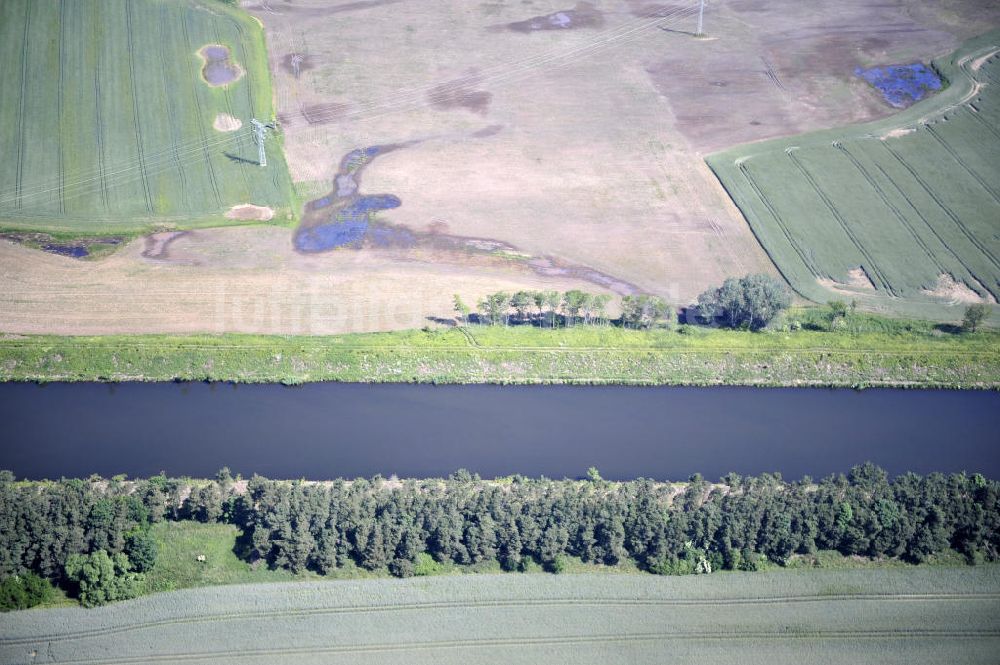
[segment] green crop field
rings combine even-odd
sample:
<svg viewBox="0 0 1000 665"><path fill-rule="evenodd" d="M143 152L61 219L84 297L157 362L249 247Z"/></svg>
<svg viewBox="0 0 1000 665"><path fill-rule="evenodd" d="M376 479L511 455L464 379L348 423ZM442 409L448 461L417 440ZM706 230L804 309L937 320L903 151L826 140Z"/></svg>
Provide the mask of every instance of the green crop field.
<svg viewBox="0 0 1000 665"><path fill-rule="evenodd" d="M0 4L0 155L0 227L84 234L142 230L157 226L189 226L220 222L224 212L236 204L271 206L281 218L289 213L291 184L276 136L268 141L268 168L260 168L250 129L250 118L271 119L273 104L262 29L251 17L216 0L6 0ZM197 51L208 44L224 45L245 75L226 86L212 87L202 77L203 60ZM220 112L242 120L242 129L225 133L212 127Z"/></svg>
<svg viewBox="0 0 1000 665"><path fill-rule="evenodd" d="M886 120L742 146L710 156L707 161L751 224L752 229L787 280L802 296L821 302L837 297L854 297L870 307L918 315L939 316L947 299L996 301L1000 296L1000 59L1000 30L969 41L953 55L933 63L949 86L941 92Z"/></svg>
<svg viewBox="0 0 1000 665"><path fill-rule="evenodd" d="M22 611L5 616L0 646L0 661L89 664L171 662L200 663L616 663L865 663L994 663L1000 640L1000 567L982 567L737 573L669 578L628 575L497 575L267 584L203 588L158 594L93 610L66 608Z"/></svg>

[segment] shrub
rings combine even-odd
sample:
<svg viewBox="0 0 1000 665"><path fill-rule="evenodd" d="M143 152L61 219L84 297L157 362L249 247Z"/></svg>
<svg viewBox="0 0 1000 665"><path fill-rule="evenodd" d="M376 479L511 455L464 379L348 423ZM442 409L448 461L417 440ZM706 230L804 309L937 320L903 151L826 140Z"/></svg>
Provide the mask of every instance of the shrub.
<svg viewBox="0 0 1000 665"><path fill-rule="evenodd" d="M51 599L53 590L50 583L33 573L8 576L0 582L0 611L28 609Z"/></svg>
<svg viewBox="0 0 1000 665"><path fill-rule="evenodd" d="M87 555L72 555L67 561L65 568L66 578L77 585L79 600L86 607L92 607L119 600L134 598L140 594L145 576L133 572L127 557L121 553L111 556L103 549Z"/></svg>

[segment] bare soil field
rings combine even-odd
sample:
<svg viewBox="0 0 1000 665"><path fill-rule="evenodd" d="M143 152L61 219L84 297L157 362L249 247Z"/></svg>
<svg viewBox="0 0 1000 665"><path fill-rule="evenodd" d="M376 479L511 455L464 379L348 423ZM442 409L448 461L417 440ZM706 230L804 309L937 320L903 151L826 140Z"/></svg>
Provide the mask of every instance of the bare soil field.
<svg viewBox="0 0 1000 665"><path fill-rule="evenodd" d="M995 22L1000 12L986 2L925 3L903 0L873 5L856 0L840 3L740 0L708 5L704 38L696 39L695 3L654 4L640 0L497 2L347 2L276 0L246 5L265 25L286 152L293 178L300 183L329 183L346 153L361 146L402 145L367 166L364 191L392 194L401 204L379 216L408 229L496 240L528 253L589 267L682 304L729 275L774 270L739 213L703 162L704 153L739 143L888 115L893 110L853 72L855 67L940 55Z"/></svg>
<svg viewBox="0 0 1000 665"><path fill-rule="evenodd" d="M0 308L0 320L4 333L47 333L73 335L128 333L250 332L280 334L323 334L417 328L435 324L428 316L451 317L454 292L471 304L489 292L500 290L537 289L607 291L595 283L566 274L542 274L525 265L485 254L474 261L465 251L428 247L412 252L392 248L339 251L306 255L293 250L291 230L277 227L242 227L158 233L135 241L101 261L82 261L37 250L0 238L0 279L4 285Z"/></svg>

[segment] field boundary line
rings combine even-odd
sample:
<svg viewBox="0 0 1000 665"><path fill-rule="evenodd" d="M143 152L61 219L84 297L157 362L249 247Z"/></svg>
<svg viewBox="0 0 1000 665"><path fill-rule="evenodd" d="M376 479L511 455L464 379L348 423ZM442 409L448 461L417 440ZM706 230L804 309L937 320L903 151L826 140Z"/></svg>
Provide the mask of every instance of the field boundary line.
<svg viewBox="0 0 1000 665"><path fill-rule="evenodd" d="M851 601L868 602L952 602L1000 600L1000 593L941 593L937 594L821 594L785 597L694 599L637 599L565 598L512 600L500 599L477 601L450 601L331 607L326 607L190 616L147 621L128 625L11 639L0 639L0 647L16 646L41 641L52 642L103 636L157 627L193 623L348 614L358 614L447 609L484 608L553 607L581 605L619 607L707 607L737 605L773 605Z"/></svg>
<svg viewBox="0 0 1000 665"><path fill-rule="evenodd" d="M301 352L374 352L378 351L439 352L497 351L501 352L550 352L562 354L604 352L638 354L642 353L715 354L807 354L812 353L846 355L879 355L904 356L923 353L984 358L1000 361L1000 352L958 349L952 350L943 350L925 347L911 350L858 348L845 349L830 347L788 348L761 348L757 349L734 347L697 348L657 347L588 347L502 346L477 344L474 348L467 345L431 346L380 345L360 346L316 346L301 349ZM269 351L271 347L261 344L253 345L173 344L169 345L102 342L97 344L57 344L9 342L0 342L0 349L7 347L37 348L42 347L62 348L120 350L124 348L183 350L187 349L206 350L258 350Z"/></svg>
<svg viewBox="0 0 1000 665"><path fill-rule="evenodd" d="M302 647L258 649L248 649L237 651L216 651L184 652L176 654L148 655L139 659L133 658L85 659L60 661L67 665L88 665L92 664L121 665L129 663L166 662L182 660L222 659L256 657L298 656L349 653L393 652L418 650L544 646L662 641L708 641L785 640L828 640L949 639L1000 638L999 630L891 630L851 630L810 631L755 631L731 632L705 631L608 634L598 634L558 637L534 637L437 640L403 643L381 643L316 647Z"/></svg>

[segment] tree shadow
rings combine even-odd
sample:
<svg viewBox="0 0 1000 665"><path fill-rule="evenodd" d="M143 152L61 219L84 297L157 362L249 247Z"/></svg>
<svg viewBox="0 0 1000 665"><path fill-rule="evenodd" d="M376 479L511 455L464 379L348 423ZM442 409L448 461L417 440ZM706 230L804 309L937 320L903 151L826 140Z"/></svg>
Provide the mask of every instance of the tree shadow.
<svg viewBox="0 0 1000 665"><path fill-rule="evenodd" d="M961 326L952 324L944 323L939 323L934 326L934 330L949 334L960 334L963 332L963 328Z"/></svg>

